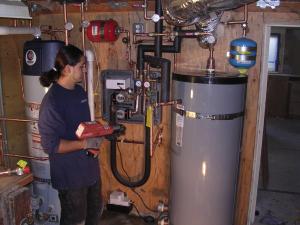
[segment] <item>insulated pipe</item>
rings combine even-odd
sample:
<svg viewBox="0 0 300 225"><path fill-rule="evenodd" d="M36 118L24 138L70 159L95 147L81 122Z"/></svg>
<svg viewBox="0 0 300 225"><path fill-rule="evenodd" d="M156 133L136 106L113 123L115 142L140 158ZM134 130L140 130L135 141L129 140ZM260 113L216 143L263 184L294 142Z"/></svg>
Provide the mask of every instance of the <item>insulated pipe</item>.
<svg viewBox="0 0 300 225"><path fill-rule="evenodd" d="M144 58L145 52L154 52L155 50L155 46L153 45L138 45L137 62L137 67L139 71L142 71L144 68ZM161 46L161 50L162 52L171 53L179 53L181 50L181 43L182 37L176 36L174 40L173 45L163 45ZM174 29L175 33L176 31L180 31L182 29L179 27L175 27Z"/></svg>
<svg viewBox="0 0 300 225"><path fill-rule="evenodd" d="M160 67L161 69L161 97L160 101L163 102L168 102L170 98L170 76L171 64L170 60L147 55L145 56L144 57L144 61L149 63L150 66L155 68Z"/></svg>
<svg viewBox="0 0 300 225"><path fill-rule="evenodd" d="M87 63L87 80L86 78L87 84L88 102L90 110L91 120L92 121L96 120L95 119L94 101L93 84L93 69L94 61L95 61L93 52L90 50L86 50L85 52Z"/></svg>
<svg viewBox="0 0 300 225"><path fill-rule="evenodd" d="M0 35L11 35L32 34L34 37L39 38L41 36L41 32L40 28L36 27L14 27L4 26L0 26Z"/></svg>
<svg viewBox="0 0 300 225"><path fill-rule="evenodd" d="M156 36L155 39L155 56L157 57L161 57L162 55L161 49L162 45L162 36ZM155 14L159 15L159 17L161 17L163 13L162 11L162 7L161 0L156 0L155 3ZM163 20L159 20L159 21L155 23L155 33L162 33L163 31Z"/></svg>

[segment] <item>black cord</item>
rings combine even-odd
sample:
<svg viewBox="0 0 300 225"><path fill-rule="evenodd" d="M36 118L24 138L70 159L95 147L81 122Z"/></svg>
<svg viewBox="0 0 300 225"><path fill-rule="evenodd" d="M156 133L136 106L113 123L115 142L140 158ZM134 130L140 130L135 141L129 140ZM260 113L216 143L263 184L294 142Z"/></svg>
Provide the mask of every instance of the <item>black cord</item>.
<svg viewBox="0 0 300 225"><path fill-rule="evenodd" d="M118 143L116 144L117 146L117 148L120 155L120 159L121 167L123 171L127 177L130 182L131 180L131 179L126 170L125 169L123 162L123 159L122 154L119 147Z"/></svg>
<svg viewBox="0 0 300 225"><path fill-rule="evenodd" d="M143 199L139 193L133 188L130 189L140 198L140 199L142 203L147 210L152 212L157 213L157 211L152 209L148 206L146 205Z"/></svg>
<svg viewBox="0 0 300 225"><path fill-rule="evenodd" d="M157 211L152 209L148 206L146 204L141 196L134 188L130 188L132 191L134 193L139 197L142 203L147 210L151 212L157 213ZM119 147L119 146L117 142L117 148L120 155L120 159L121 167L124 173L125 173L129 180L130 182L130 178L127 172L124 167L122 154ZM136 208L135 204L134 207Z"/></svg>
<svg viewBox="0 0 300 225"><path fill-rule="evenodd" d="M133 207L135 208L139 217L143 218L140 213L138 209L134 203L132 202Z"/></svg>

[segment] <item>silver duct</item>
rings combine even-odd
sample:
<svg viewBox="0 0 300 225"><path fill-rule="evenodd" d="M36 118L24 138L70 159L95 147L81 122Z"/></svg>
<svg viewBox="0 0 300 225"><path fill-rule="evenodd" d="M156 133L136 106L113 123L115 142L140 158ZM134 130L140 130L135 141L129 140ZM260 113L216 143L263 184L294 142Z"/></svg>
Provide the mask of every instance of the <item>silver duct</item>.
<svg viewBox="0 0 300 225"><path fill-rule="evenodd" d="M216 42L216 38L214 32L216 28L220 21L223 11L240 7L254 1L252 0L162 0L163 9L164 13L164 17L167 23L178 26L189 26L195 24L196 28L201 32L211 33L211 35L205 35L198 38L199 44L203 47L210 45L212 45Z"/></svg>
<svg viewBox="0 0 300 225"><path fill-rule="evenodd" d="M240 7L245 4L252 2L254 0L162 0L163 7L164 13L164 17L168 23L178 26L188 26L206 20L210 18L210 13L219 13L223 11Z"/></svg>
<svg viewBox="0 0 300 225"><path fill-rule="evenodd" d="M219 23L223 13L222 12L220 13L211 13L209 14L209 18L198 21L200 22L195 23L196 29L200 31L200 32L209 33L211 33L210 34L199 36L197 39L201 47L206 48L210 45L214 45L216 41L216 36L215 31Z"/></svg>

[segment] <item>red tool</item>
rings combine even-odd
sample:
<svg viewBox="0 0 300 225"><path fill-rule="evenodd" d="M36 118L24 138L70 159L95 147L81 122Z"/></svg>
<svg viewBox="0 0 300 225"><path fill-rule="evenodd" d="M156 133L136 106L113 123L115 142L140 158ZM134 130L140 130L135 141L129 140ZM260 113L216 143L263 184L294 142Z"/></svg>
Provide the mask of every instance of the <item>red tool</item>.
<svg viewBox="0 0 300 225"><path fill-rule="evenodd" d="M108 125L102 125L101 123L93 121L94 122L84 122L80 123L76 131L76 134L79 139L82 139L96 137L101 137L115 135L122 133L125 129L126 128L122 125L116 125L112 126ZM91 156L95 158L98 156L98 149L88 149L86 152L88 156Z"/></svg>
<svg viewBox="0 0 300 225"><path fill-rule="evenodd" d="M98 122L92 121L94 122L84 122L80 123L76 131L76 134L79 139L82 139L94 137L100 137L107 136L115 134L118 134L124 131L125 129L126 128L122 125L121 124L112 126L108 125L104 125Z"/></svg>

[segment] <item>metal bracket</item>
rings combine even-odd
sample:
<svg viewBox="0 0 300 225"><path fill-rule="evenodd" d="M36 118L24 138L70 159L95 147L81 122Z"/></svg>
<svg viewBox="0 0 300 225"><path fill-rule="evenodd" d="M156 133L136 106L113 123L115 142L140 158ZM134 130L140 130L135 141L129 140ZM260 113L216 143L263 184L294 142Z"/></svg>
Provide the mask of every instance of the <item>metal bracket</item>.
<svg viewBox="0 0 300 225"><path fill-rule="evenodd" d="M218 120L232 120L236 118L241 117L244 115L244 111L238 112L239 113L223 114L216 114L210 115L212 114L206 114L195 112L185 110L176 108L177 107L172 107L172 110L177 113L188 118L197 119L201 119Z"/></svg>

